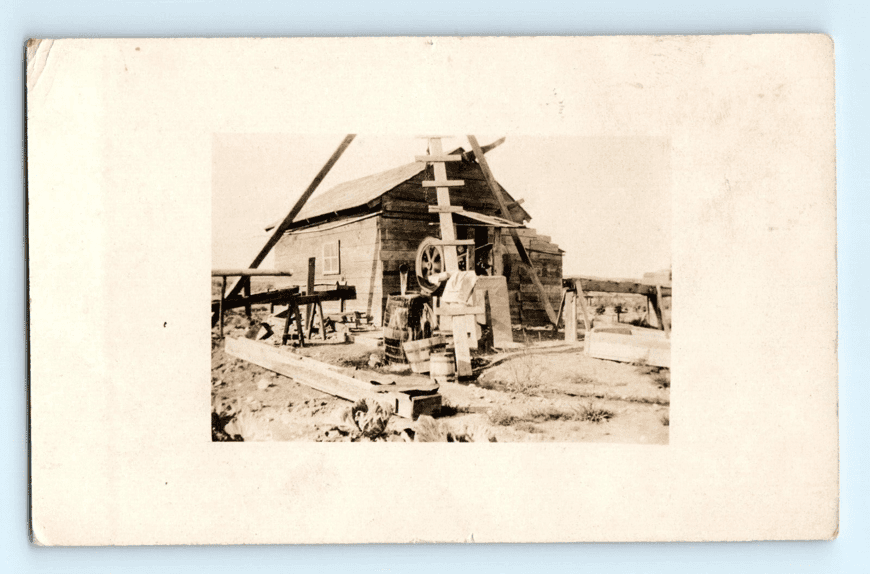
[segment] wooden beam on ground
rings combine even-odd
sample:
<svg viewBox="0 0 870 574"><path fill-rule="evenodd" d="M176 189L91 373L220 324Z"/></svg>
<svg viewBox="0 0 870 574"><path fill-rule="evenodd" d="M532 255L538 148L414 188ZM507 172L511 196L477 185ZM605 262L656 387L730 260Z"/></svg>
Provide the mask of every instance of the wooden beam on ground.
<svg viewBox="0 0 870 574"><path fill-rule="evenodd" d="M310 358L301 357L283 349L267 344L242 338L231 338L226 340L225 349L228 355L250 362L288 377L300 383L325 393L351 401L357 401L364 398L379 402L399 416L414 419L423 414L430 414L440 409L441 396L431 392L415 396L398 390L387 390L371 383L339 372L330 366ZM421 392L416 388L411 392Z"/></svg>
<svg viewBox="0 0 870 574"><path fill-rule="evenodd" d="M540 295L545 310L551 323L558 324L557 314L553 309L545 290L537 274L517 232L515 228L508 228L520 257ZM510 221L514 221L507 206L482 150L475 136L468 134L468 138L475 153L482 171L492 193L500 206L502 217Z"/></svg>
<svg viewBox="0 0 870 574"><path fill-rule="evenodd" d="M305 204L353 140L356 134L348 134L318 173L282 221L275 229L267 242L251 263L250 268L258 268L274 246L278 243L286 230L290 227L294 220ZM232 287L226 297L229 298L239 294L244 283L250 281L249 277L241 277Z"/></svg>

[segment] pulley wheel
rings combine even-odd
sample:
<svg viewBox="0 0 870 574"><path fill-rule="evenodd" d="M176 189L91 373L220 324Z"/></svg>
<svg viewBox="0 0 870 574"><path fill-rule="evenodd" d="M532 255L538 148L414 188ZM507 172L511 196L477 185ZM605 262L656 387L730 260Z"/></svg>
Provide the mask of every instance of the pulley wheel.
<svg viewBox="0 0 870 574"><path fill-rule="evenodd" d="M421 243L417 250L416 261L416 273L419 286L422 292L427 295L431 295L440 285L433 277L446 270L443 248L437 244L439 240L431 237L426 237Z"/></svg>

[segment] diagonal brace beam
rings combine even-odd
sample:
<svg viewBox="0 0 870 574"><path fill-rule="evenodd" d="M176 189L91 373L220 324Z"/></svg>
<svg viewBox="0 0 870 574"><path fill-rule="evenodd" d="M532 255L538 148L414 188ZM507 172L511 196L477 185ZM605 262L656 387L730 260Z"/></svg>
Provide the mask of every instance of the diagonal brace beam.
<svg viewBox="0 0 870 574"><path fill-rule="evenodd" d="M326 163L321 169L284 219L274 230L268 241L254 259L249 268L253 269L258 267L281 238L305 204L356 136L356 134L348 134L341 143ZM245 285L249 285L250 277L242 277L231 287L229 292L223 297L228 298L236 296Z"/></svg>
<svg viewBox="0 0 870 574"><path fill-rule="evenodd" d="M558 317L550 302L545 290L519 237L515 228L508 228L521 259L539 293L546 312L551 323L558 326ZM468 139L491 191L499 205L504 218L513 221L504 199L501 193L483 152L475 136L467 135Z"/></svg>

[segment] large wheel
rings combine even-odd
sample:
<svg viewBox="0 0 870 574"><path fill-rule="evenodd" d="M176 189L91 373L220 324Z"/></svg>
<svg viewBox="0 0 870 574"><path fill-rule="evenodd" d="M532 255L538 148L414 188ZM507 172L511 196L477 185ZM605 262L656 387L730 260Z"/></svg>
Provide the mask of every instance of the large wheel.
<svg viewBox="0 0 870 574"><path fill-rule="evenodd" d="M441 284L431 278L446 270L443 248L437 244L438 240L431 237L426 237L421 243L417 250L416 263L416 273L419 286L422 292L427 295L431 295Z"/></svg>

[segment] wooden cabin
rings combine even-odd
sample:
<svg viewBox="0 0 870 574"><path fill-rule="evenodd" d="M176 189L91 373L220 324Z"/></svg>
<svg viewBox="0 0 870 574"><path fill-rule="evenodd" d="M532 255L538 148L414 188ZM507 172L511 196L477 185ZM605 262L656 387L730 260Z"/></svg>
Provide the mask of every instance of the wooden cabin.
<svg viewBox="0 0 870 574"><path fill-rule="evenodd" d="M422 181L434 179L432 165L416 162L341 184L310 199L274 249L276 269L292 272L304 284L310 257L316 257L316 284L345 283L356 286L357 300L345 302L345 311L360 311L370 316L375 324L381 325L387 296L400 291L400 265L409 265L408 291L419 290L414 270L418 247L425 237L440 237L438 215L428 213L428 206L437 204L435 189L422 187ZM471 159L446 163L448 180L464 180L465 186L450 189L451 204L463 207L471 216L454 215L458 239L474 239L477 248L500 239L501 250L493 249L492 273L504 274L508 280L513 325L541 326L549 323L537 290L519 263L520 259L509 233L499 227L500 223L512 223L497 219L501 211L490 191L480 167L471 155ZM512 219L555 309L560 303L562 279L562 252L550 239L524 226L532 217L503 189ZM334 313L339 310L338 303L324 303L324 312ZM465 154L461 147L450 154Z"/></svg>

